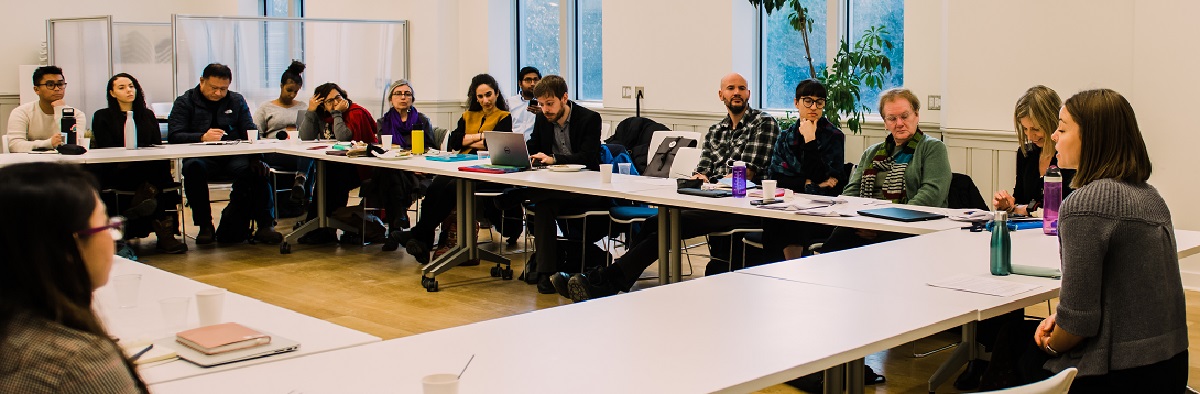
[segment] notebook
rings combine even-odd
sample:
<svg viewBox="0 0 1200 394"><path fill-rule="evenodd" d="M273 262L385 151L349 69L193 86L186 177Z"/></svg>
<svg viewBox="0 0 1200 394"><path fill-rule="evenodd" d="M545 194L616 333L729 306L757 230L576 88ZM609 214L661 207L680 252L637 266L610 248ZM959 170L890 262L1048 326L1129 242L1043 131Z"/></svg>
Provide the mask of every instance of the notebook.
<svg viewBox="0 0 1200 394"><path fill-rule="evenodd" d="M887 208L882 208L858 211L859 215L898 221L905 222L911 222L940 219L947 216L938 214L915 210L893 207Z"/></svg>
<svg viewBox="0 0 1200 394"><path fill-rule="evenodd" d="M522 171L522 168L507 166L486 164L484 165L462 166L458 168L459 171L498 174L504 174L518 172Z"/></svg>
<svg viewBox="0 0 1200 394"><path fill-rule="evenodd" d="M270 336L258 331L234 322L228 322L179 332L175 337L178 342L188 347L205 354L217 354L235 350L249 348L271 343L272 339Z"/></svg>
<svg viewBox="0 0 1200 394"><path fill-rule="evenodd" d="M484 135L486 145L490 154L491 164L501 166L509 166L524 169L529 169L533 167L523 133L513 132L485 132Z"/></svg>
<svg viewBox="0 0 1200 394"><path fill-rule="evenodd" d="M300 344L293 340L275 335L264 333L272 336L272 342L268 344L259 346L210 355L205 354L180 344L172 338L167 338L156 343L156 347L162 346L176 350L180 358L201 367L211 367L284 353L299 350Z"/></svg>
<svg viewBox="0 0 1200 394"><path fill-rule="evenodd" d="M477 160L478 156L474 154L449 154L451 155L434 156L430 155L426 155L424 159L431 161L449 162L468 161Z"/></svg>

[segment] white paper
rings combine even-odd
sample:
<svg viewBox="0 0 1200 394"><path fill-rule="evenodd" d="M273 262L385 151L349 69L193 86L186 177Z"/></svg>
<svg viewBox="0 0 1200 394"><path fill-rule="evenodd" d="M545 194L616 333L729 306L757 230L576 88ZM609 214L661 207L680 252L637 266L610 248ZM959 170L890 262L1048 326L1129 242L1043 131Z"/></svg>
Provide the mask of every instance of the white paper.
<svg viewBox="0 0 1200 394"><path fill-rule="evenodd" d="M1040 285L1019 283L984 277L969 275L959 275L928 283L931 286L989 295L1005 297L1012 296L1030 291L1040 287Z"/></svg>

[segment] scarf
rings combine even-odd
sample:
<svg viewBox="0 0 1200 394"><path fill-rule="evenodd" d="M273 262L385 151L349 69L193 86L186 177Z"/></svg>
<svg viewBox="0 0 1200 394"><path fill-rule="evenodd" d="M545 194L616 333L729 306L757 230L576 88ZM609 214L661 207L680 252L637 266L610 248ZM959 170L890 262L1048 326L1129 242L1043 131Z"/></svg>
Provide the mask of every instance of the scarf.
<svg viewBox="0 0 1200 394"><path fill-rule="evenodd" d="M412 145L411 138L411 134L420 117L420 114L415 107L410 107L408 113L408 120L402 120L399 112L393 107L385 114L381 123L383 134L390 134L394 136L395 140L394 142L410 150Z"/></svg>
<svg viewBox="0 0 1200 394"><path fill-rule="evenodd" d="M886 173L880 188L882 197L893 202L902 204L907 202L908 198L906 194L905 171L910 163L915 152L917 145L927 137L918 130L910 140L897 151L894 138L891 134L886 138L885 142L877 148L868 167L864 169L860 180L861 194L875 196L874 192L878 174L882 172Z"/></svg>

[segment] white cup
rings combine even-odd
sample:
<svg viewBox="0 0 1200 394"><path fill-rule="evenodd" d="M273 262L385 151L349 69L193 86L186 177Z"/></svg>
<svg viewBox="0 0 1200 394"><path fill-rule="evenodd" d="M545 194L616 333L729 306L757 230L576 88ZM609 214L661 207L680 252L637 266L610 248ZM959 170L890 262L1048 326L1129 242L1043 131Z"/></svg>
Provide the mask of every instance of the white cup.
<svg viewBox="0 0 1200 394"><path fill-rule="evenodd" d="M601 182L604 183L612 183L613 167L615 166L612 164L600 164L599 166Z"/></svg>
<svg viewBox="0 0 1200 394"><path fill-rule="evenodd" d="M300 143L298 130L287 130L288 139L288 143L291 144L296 144Z"/></svg>
<svg viewBox="0 0 1200 394"><path fill-rule="evenodd" d="M117 298L119 308L132 308L137 307L138 301L138 296L141 274L128 274L114 277L112 281Z"/></svg>
<svg viewBox="0 0 1200 394"><path fill-rule="evenodd" d="M763 200L774 200L776 193L777 180L763 180L761 183L763 194Z"/></svg>
<svg viewBox="0 0 1200 394"><path fill-rule="evenodd" d="M91 149L90 142L91 142L91 138L81 137L80 136L78 145L86 149Z"/></svg>
<svg viewBox="0 0 1200 394"><path fill-rule="evenodd" d="M1 152L5 154L9 153L9 142L10 136L6 134L2 136L3 143L2 150Z"/></svg>
<svg viewBox="0 0 1200 394"><path fill-rule="evenodd" d="M381 135L381 144L384 150L391 150L393 142L393 134Z"/></svg>
<svg viewBox="0 0 1200 394"><path fill-rule="evenodd" d="M631 169L632 163L617 163L619 173L625 175L630 175L631 173Z"/></svg>
<svg viewBox="0 0 1200 394"><path fill-rule="evenodd" d="M248 142L252 144L256 143L259 139L260 136L258 130L247 130Z"/></svg>
<svg viewBox="0 0 1200 394"><path fill-rule="evenodd" d="M783 200L788 201L792 200L794 193L791 189L784 189L784 193Z"/></svg>
<svg viewBox="0 0 1200 394"><path fill-rule="evenodd" d="M197 304L200 326L208 326L221 323L222 319L223 308L225 301L226 290L221 288L213 288L200 291L196 293Z"/></svg>
<svg viewBox="0 0 1200 394"><path fill-rule="evenodd" d="M454 394L458 393L459 379L457 374L432 374L422 378L423 394Z"/></svg>
<svg viewBox="0 0 1200 394"><path fill-rule="evenodd" d="M190 301L190 297L170 297L159 300L159 304L161 309L164 322L164 328L169 332L174 333L182 330L186 327L187 317Z"/></svg>

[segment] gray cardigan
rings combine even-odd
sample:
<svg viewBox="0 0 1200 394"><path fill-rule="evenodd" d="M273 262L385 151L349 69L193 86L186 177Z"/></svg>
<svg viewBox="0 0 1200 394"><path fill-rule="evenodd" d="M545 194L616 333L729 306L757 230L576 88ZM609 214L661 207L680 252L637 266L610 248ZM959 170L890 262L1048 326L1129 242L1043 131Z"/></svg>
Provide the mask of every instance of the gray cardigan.
<svg viewBox="0 0 1200 394"><path fill-rule="evenodd" d="M1056 325L1070 333L1085 337L1083 342L1060 357L1048 361L1044 367L1055 373L1072 366L1078 368L1080 376L1107 374L1111 371L1143 366L1166 360L1188 348L1188 330L1185 318L1185 298L1181 282L1174 232L1168 207L1155 188L1145 183L1131 184L1109 179L1092 182L1074 191L1062 204L1059 219L1059 232L1062 278Z"/></svg>
<svg viewBox="0 0 1200 394"><path fill-rule="evenodd" d="M926 138L917 145L912 161L905 171L905 189L908 200L907 204L934 207L946 207L948 203L949 188L951 181L951 172L946 146L939 140L926 134ZM852 173L841 195L861 197L871 197L871 191L861 191L861 177L864 169L872 163L874 152L887 141L871 145L865 150L858 165Z"/></svg>

